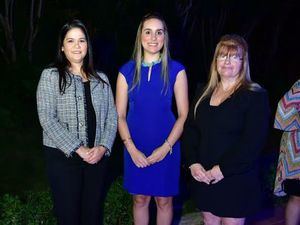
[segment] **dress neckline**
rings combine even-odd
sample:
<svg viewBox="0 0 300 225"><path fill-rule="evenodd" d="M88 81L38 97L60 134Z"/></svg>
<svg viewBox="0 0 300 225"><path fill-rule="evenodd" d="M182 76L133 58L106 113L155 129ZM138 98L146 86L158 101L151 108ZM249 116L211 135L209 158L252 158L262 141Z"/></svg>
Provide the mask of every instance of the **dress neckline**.
<svg viewBox="0 0 300 225"><path fill-rule="evenodd" d="M159 59L150 63L149 63L142 61L142 66L145 67L151 67L155 65L160 63L161 62L161 58L159 58Z"/></svg>

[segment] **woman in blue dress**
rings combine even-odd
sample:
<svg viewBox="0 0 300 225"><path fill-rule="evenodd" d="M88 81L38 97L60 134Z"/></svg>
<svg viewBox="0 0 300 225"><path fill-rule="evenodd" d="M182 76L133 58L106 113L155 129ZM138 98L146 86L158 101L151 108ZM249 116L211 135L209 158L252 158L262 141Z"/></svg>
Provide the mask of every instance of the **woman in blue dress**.
<svg viewBox="0 0 300 225"><path fill-rule="evenodd" d="M170 59L168 47L168 34L166 24L160 16L154 14L150 14L143 17L138 29L133 55L133 59L121 67L117 81L116 103L119 119L118 124L119 132L125 146L124 157L124 188L133 195L133 203L134 224L139 225L149 224L149 203L153 195L157 206L157 225L171 225L173 210L172 203L172 197L178 194L180 169L180 146L179 141L188 112L188 99L187 80L184 67L179 63ZM178 116L176 120L172 110L172 100L174 94ZM126 107L129 103L128 113Z"/></svg>

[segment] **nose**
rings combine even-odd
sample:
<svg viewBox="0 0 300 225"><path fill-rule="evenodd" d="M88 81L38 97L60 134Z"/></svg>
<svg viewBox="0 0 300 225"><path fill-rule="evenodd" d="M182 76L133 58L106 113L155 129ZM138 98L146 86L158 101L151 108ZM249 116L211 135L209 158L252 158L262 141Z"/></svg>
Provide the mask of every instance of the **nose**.
<svg viewBox="0 0 300 225"><path fill-rule="evenodd" d="M156 33L152 33L151 36L151 40L156 40L157 36L156 37Z"/></svg>
<svg viewBox="0 0 300 225"><path fill-rule="evenodd" d="M78 48L80 48L80 42L78 41L75 42L75 47Z"/></svg>
<svg viewBox="0 0 300 225"><path fill-rule="evenodd" d="M225 59L225 64L230 64L231 63L230 56L228 54Z"/></svg>

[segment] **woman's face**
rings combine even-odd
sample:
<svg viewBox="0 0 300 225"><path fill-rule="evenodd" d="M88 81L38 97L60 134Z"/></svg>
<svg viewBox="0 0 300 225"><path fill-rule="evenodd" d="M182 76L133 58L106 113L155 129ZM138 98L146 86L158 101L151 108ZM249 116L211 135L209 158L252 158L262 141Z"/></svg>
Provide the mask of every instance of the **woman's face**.
<svg viewBox="0 0 300 225"><path fill-rule="evenodd" d="M144 53L145 56L145 54L149 54L153 55L155 54L159 54L164 44L164 42L165 36L163 23L158 19L153 18L148 20L144 22L141 36L141 40Z"/></svg>
<svg viewBox="0 0 300 225"><path fill-rule="evenodd" d="M229 79L233 79L238 78L239 75L242 67L242 64L243 60L241 56L242 54L240 49L239 48L237 52L232 52L220 53L217 58L217 71L221 78Z"/></svg>
<svg viewBox="0 0 300 225"><path fill-rule="evenodd" d="M81 29L79 28L72 28L67 32L63 41L62 51L63 51L66 57L71 64L82 64L85 57L87 53L87 41L85 35Z"/></svg>

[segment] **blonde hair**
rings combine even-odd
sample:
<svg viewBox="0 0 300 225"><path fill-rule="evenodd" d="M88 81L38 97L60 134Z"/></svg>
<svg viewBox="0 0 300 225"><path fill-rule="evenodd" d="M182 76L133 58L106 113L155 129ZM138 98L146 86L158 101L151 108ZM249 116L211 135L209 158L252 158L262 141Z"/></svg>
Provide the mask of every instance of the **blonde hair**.
<svg viewBox="0 0 300 225"><path fill-rule="evenodd" d="M164 84L164 88L167 92L167 88L169 84L169 72L168 63L170 58L169 47L169 37L167 28L166 24L164 20L160 15L156 14L146 14L142 19L139 25L137 32L134 49L132 57L135 62L135 68L132 87L131 86L130 91L134 89L136 86L140 84L141 76L141 69L143 58L143 50L141 38L144 22L151 19L156 19L160 20L163 25L164 35L164 42L163 47L160 52L161 56L160 54L162 65L161 74Z"/></svg>
<svg viewBox="0 0 300 225"><path fill-rule="evenodd" d="M260 85L256 83L252 82L250 75L248 48L247 42L241 36L234 34L226 35L222 36L219 42L216 47L213 59L210 68L209 79L208 83L205 88L203 94L199 98L196 103L194 109L194 117L196 117L197 108L201 101L203 100L213 92L217 86L220 80L220 76L217 71L217 57L220 55L225 55L229 54L232 55L236 54L240 57L242 61L242 65L234 91L240 88L242 88L255 91L261 89Z"/></svg>

